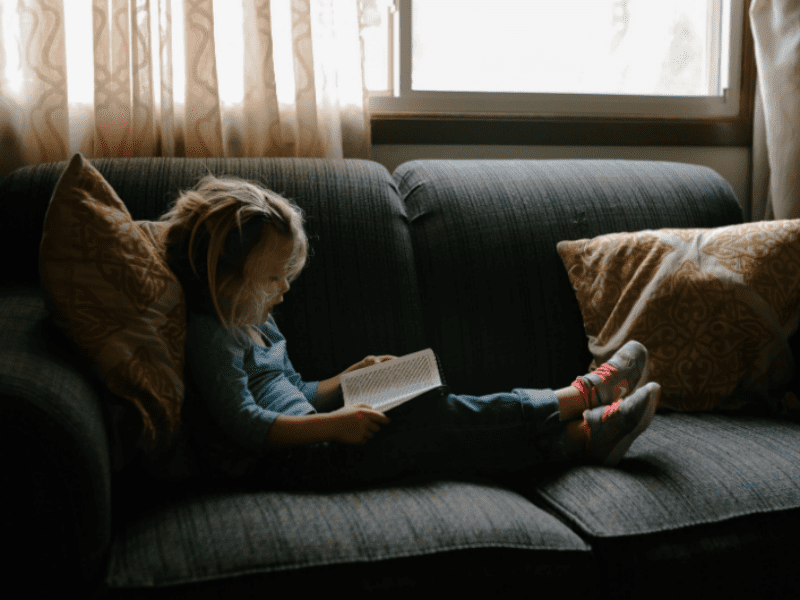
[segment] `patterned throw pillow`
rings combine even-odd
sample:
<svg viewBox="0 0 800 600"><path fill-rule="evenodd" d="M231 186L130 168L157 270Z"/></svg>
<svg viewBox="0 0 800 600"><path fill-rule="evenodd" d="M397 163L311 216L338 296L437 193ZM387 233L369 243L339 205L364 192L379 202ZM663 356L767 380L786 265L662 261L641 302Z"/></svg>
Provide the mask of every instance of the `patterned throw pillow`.
<svg viewBox="0 0 800 600"><path fill-rule="evenodd" d="M797 329L800 318L800 219L749 223L712 229L667 229L605 235L592 239L560 242L557 247L578 299L593 359L590 370L607 361L627 340L636 339L647 347L651 358L650 379L662 385L661 407L681 411L742 408L746 405L768 403L772 410L779 408L796 367L787 341Z"/></svg>
<svg viewBox="0 0 800 600"><path fill-rule="evenodd" d="M167 226L166 222L140 220L138 221L134 221L134 224L139 227L141 232L151 243L160 257L164 257L165 253L165 249L163 237Z"/></svg>
<svg viewBox="0 0 800 600"><path fill-rule="evenodd" d="M81 154L73 157L56 186L47 211L40 248L39 267L44 295L55 324L88 355L111 393L134 403L143 421L142 447L152 448L164 432L174 434L178 428L184 392L183 371L186 324L184 295L180 284L166 265L157 246L157 226L142 229L141 222L135 223L121 200L99 172Z"/></svg>

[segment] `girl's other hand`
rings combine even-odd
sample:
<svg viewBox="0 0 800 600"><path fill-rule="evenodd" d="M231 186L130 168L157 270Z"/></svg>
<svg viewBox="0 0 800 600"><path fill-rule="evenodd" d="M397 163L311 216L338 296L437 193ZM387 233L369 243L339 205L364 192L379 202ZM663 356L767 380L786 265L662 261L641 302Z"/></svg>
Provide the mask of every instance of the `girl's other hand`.
<svg viewBox="0 0 800 600"><path fill-rule="evenodd" d="M356 370L396 358L396 356L389 355L385 355L377 356L371 355L366 357L361 361L353 365L344 371L344 373L350 372Z"/></svg>
<svg viewBox="0 0 800 600"><path fill-rule="evenodd" d="M363 445L380 429L380 423L386 424L390 422L389 418L384 414L374 410L367 403L356 406L343 407L328 414L331 439L342 443Z"/></svg>

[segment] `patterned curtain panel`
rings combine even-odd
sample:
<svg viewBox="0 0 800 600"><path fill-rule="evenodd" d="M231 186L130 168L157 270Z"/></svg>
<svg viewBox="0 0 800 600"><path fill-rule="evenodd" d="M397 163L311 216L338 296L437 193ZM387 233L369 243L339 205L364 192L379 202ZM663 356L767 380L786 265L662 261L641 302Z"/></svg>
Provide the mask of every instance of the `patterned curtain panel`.
<svg viewBox="0 0 800 600"><path fill-rule="evenodd" d="M361 33L364 0L18 0L0 2L0 132L4 151L0 155L0 177L19 165L65 159L79 151L88 157L146 156L259 156L370 157L370 130Z"/></svg>

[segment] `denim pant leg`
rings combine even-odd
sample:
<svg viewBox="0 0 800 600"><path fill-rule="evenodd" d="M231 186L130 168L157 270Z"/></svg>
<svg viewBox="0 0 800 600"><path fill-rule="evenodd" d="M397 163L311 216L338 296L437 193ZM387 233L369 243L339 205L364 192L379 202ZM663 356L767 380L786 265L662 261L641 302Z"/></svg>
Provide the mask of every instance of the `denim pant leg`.
<svg viewBox="0 0 800 600"><path fill-rule="evenodd" d="M280 472L281 485L304 488L343 488L365 484L390 482L395 478L411 475L442 477L465 475L507 475L540 465L568 460L562 442L565 425L560 419L557 399L551 390L516 389L512 392L482 396L450 395L438 398L420 398L418 402L413 400L388 412L391 423L382 425L379 432L363 446L329 442L288 449L273 457L283 462Z"/></svg>

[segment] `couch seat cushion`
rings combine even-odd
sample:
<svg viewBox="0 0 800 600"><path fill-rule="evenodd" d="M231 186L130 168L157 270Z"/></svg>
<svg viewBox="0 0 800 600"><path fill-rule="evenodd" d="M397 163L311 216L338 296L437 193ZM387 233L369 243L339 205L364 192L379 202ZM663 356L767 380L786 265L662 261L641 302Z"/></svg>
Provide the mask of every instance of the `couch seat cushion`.
<svg viewBox="0 0 800 600"><path fill-rule="evenodd" d="M538 492L544 500L587 536L599 538L639 535L725 521L754 514L800 508L800 423L767 418L713 414L668 413L656 416L649 429L636 440L617 468L584 466L563 472L541 486Z"/></svg>
<svg viewBox="0 0 800 600"><path fill-rule="evenodd" d="M566 556L578 553L591 559L590 549L571 529L515 492L476 482L417 482L412 485L327 494L229 490L179 494L179 498L139 512L121 523L111 550L107 583L111 589L172 586L261 574L275 574L298 569L364 563L474 549L521 549L525 562L547 564L542 556L549 552ZM371 571L368 566L361 576L369 579ZM313 570L303 579L314 578Z"/></svg>

